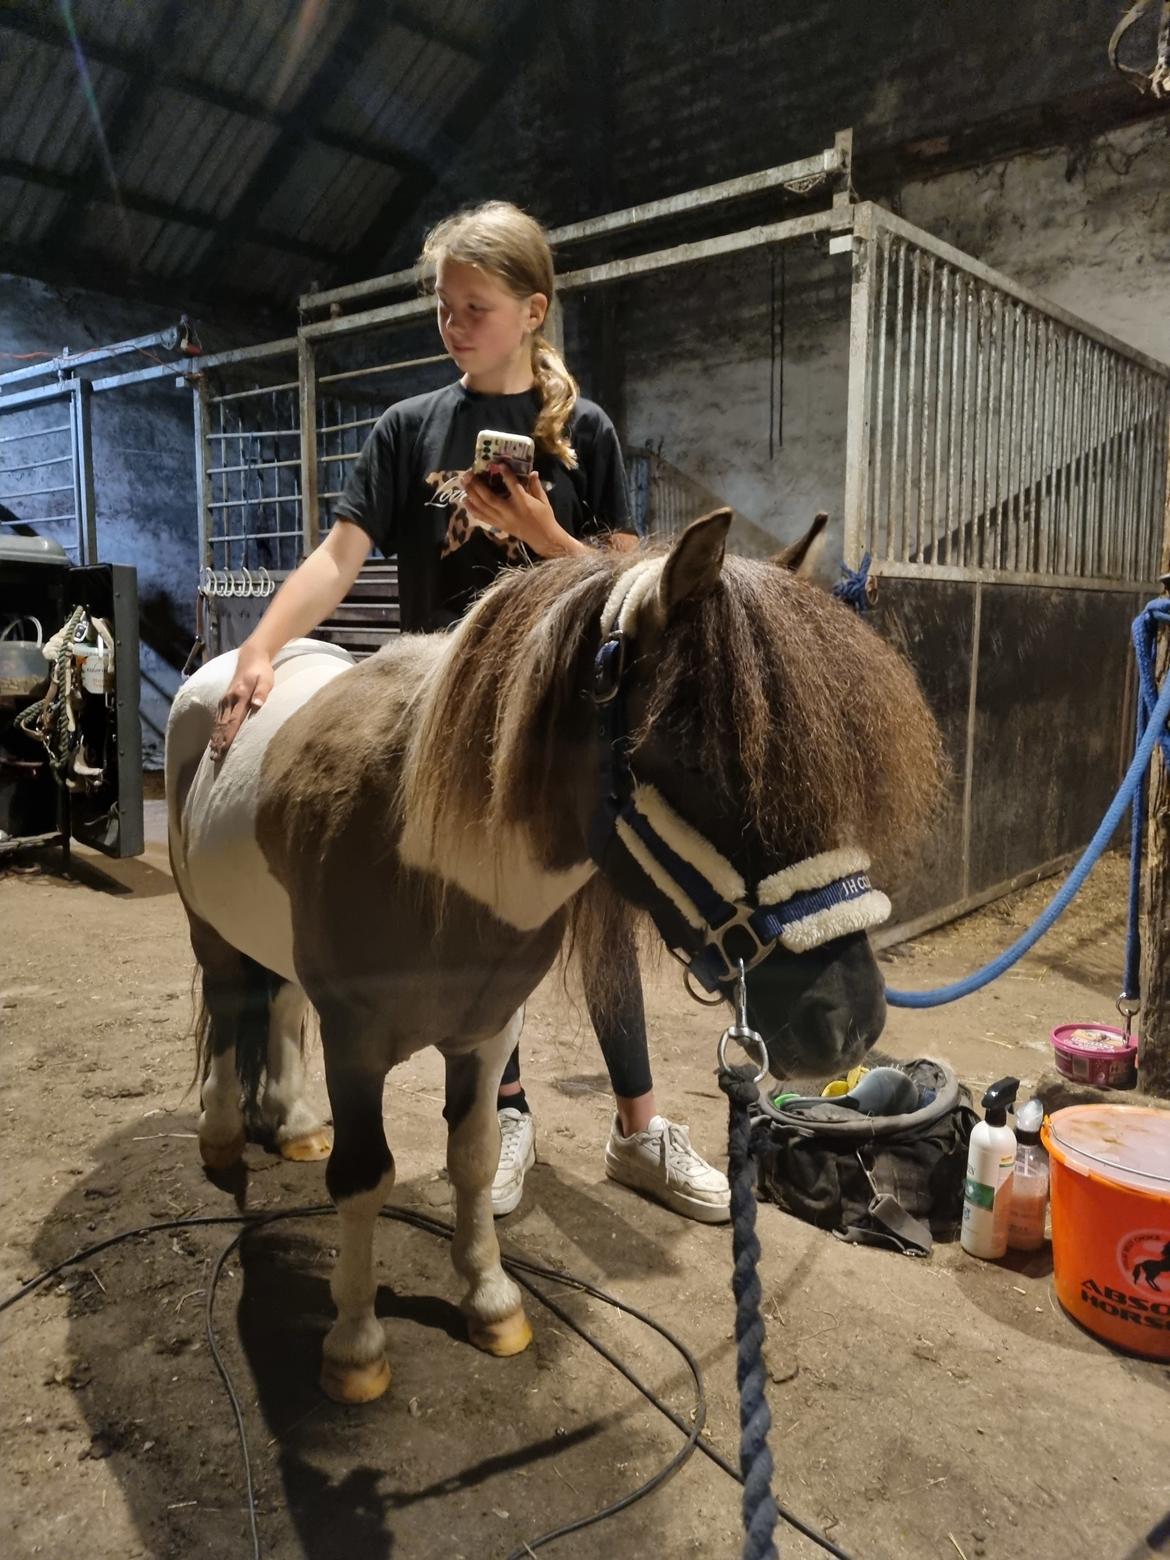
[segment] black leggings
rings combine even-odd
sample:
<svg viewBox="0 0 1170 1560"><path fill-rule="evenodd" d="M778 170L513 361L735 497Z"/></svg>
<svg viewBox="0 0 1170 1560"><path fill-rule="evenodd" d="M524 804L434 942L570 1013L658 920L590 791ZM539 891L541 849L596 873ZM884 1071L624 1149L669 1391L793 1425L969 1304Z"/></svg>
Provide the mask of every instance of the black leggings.
<svg viewBox="0 0 1170 1560"><path fill-rule="evenodd" d="M591 1020L601 1048L614 1094L622 1098L637 1098L649 1092L653 1087L648 1050L642 987L635 945L632 936L622 936L620 942L610 950L610 961L622 971L606 1002L601 1000L588 969L584 971L585 997ZM502 1085L518 1083L520 1076L520 1053L518 1045L507 1062L501 1081Z"/></svg>

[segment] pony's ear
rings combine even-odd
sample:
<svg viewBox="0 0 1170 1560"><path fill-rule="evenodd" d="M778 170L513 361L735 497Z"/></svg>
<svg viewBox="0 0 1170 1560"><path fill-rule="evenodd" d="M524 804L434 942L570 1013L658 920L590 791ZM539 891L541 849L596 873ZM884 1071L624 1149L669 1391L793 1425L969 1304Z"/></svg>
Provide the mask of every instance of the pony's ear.
<svg viewBox="0 0 1170 1560"><path fill-rule="evenodd" d="M788 570L795 574L807 574L811 572L820 550L818 545L829 519L827 512L819 511L815 516L806 534L773 555L770 561L775 565Z"/></svg>
<svg viewBox="0 0 1170 1560"><path fill-rule="evenodd" d="M692 522L674 543L663 567L658 592L659 606L664 622L680 602L701 597L713 590L719 581L725 555L726 538L732 519L732 510L723 508Z"/></svg>

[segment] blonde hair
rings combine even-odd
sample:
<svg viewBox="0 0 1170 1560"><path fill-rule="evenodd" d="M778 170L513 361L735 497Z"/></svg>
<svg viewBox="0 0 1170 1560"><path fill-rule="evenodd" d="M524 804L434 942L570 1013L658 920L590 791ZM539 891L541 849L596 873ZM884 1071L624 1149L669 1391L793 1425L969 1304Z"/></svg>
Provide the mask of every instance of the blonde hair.
<svg viewBox="0 0 1170 1560"><path fill-rule="evenodd" d="M432 286L438 263L445 258L473 266L495 277L519 300L539 292L546 296L551 308L555 292L555 273L548 238L538 222L515 205L501 201L490 201L447 218L432 229L425 238L419 263ZM577 456L566 434L567 425L580 390L553 343L538 329L532 340L532 371L543 402L533 435L538 448L559 458L569 469L577 468Z"/></svg>

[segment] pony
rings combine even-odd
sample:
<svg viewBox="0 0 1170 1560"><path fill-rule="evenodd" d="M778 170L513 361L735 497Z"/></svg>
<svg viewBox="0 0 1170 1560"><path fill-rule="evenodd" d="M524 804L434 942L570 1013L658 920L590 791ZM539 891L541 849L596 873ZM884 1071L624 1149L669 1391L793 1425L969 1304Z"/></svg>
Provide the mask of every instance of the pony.
<svg viewBox="0 0 1170 1560"><path fill-rule="evenodd" d="M466 1285L461 1304L471 1342L494 1355L514 1355L532 1338L518 1288L502 1269L489 1196L499 1149L496 1086L522 1028L524 1002L566 948L600 972L613 939L649 922L711 1000L732 999L746 969L746 1012L775 1073L844 1071L877 1039L885 1019L884 985L867 934L890 910L867 876L869 850L892 862L929 819L940 778L940 736L908 664L852 612L792 572L805 544L770 562L726 556L729 510L696 520L666 551L627 555L604 549L502 574L449 634L399 637L359 665L330 645L296 640L277 656L275 688L217 764L206 750L218 702L233 673L233 654L212 659L179 689L168 725L166 764L170 855L202 978L199 1148L210 1170L237 1162L251 1121L290 1159L323 1157L341 1232L330 1288L337 1315L324 1341L321 1385L336 1401L369 1402L390 1384L383 1331L374 1313L373 1227L395 1176L382 1118L387 1071L426 1045L445 1060L447 1163L455 1207L452 1263ZM310 1004L318 1016L334 1138L303 1102L301 1050Z"/></svg>

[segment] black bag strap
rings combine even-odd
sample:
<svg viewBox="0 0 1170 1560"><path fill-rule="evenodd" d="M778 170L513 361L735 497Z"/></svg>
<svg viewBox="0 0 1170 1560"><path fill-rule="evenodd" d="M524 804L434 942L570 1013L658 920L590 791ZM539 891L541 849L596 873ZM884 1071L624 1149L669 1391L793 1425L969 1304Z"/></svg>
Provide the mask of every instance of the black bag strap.
<svg viewBox="0 0 1170 1560"><path fill-rule="evenodd" d="M856 1158L874 1194L863 1220L845 1227L839 1236L844 1242L887 1247L907 1255L928 1257L933 1249L933 1235L929 1227L908 1213L895 1195L881 1191L875 1179L876 1161L873 1167L867 1164L861 1150L856 1149Z"/></svg>
<svg viewBox="0 0 1170 1560"><path fill-rule="evenodd" d="M881 1194L873 1199L867 1211L864 1222L848 1226L838 1237L846 1243L892 1248L902 1254L919 1257L929 1257L933 1247L933 1235L928 1227L908 1213L893 1195Z"/></svg>

